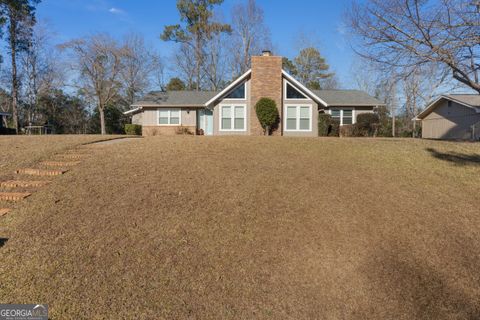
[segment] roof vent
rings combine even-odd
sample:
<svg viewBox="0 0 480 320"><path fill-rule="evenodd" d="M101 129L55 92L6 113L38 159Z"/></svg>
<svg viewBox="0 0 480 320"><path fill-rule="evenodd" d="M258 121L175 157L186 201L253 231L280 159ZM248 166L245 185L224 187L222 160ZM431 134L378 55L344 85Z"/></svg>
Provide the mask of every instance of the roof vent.
<svg viewBox="0 0 480 320"><path fill-rule="evenodd" d="M269 50L263 50L262 52L262 56L272 56L272 52Z"/></svg>

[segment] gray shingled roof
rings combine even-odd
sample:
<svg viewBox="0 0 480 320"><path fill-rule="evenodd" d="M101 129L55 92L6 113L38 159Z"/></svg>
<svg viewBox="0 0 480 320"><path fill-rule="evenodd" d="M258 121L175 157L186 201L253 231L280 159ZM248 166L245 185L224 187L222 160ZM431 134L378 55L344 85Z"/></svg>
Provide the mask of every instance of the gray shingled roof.
<svg viewBox="0 0 480 320"><path fill-rule="evenodd" d="M151 106L202 106L219 92L213 91L170 91L166 92L160 91L152 91L133 105L134 107ZM312 92L324 101L330 106L371 106L382 105L383 103L362 91L356 90L313 90Z"/></svg>
<svg viewBox="0 0 480 320"><path fill-rule="evenodd" d="M330 106L372 106L383 105L384 103L366 93L366 92L358 90L313 90L311 91L324 101Z"/></svg>
<svg viewBox="0 0 480 320"><path fill-rule="evenodd" d="M170 91L166 92L160 91L153 91L144 96L140 101L136 102L133 106L137 107L144 106L155 106L159 105L170 106L202 106L219 92L211 91Z"/></svg>
<svg viewBox="0 0 480 320"><path fill-rule="evenodd" d="M478 94L446 94L448 95L444 95L444 97L451 99L470 106L476 107L480 107L480 95Z"/></svg>

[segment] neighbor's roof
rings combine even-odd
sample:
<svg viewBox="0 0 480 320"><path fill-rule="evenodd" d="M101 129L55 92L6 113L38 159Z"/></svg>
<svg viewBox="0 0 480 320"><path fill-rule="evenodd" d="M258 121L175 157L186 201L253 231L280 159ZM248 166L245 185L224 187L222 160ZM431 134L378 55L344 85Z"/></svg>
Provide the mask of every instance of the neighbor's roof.
<svg viewBox="0 0 480 320"><path fill-rule="evenodd" d="M134 107L162 106L180 106L203 107L208 100L215 96L219 92L213 91L170 91L166 92L162 91L154 91L149 93L145 96L139 101L132 105Z"/></svg>
<svg viewBox="0 0 480 320"><path fill-rule="evenodd" d="M313 90L314 93L320 98L326 102L329 107L332 106L374 106L383 105L385 104L363 91L357 90Z"/></svg>
<svg viewBox="0 0 480 320"><path fill-rule="evenodd" d="M11 113L5 112L0 112L0 116L11 116Z"/></svg>
<svg viewBox="0 0 480 320"><path fill-rule="evenodd" d="M438 102L442 100L449 100L473 109L478 113L480 113L480 94L446 94L442 95L429 104L423 111L414 118L414 120L422 120L428 115L438 106Z"/></svg>

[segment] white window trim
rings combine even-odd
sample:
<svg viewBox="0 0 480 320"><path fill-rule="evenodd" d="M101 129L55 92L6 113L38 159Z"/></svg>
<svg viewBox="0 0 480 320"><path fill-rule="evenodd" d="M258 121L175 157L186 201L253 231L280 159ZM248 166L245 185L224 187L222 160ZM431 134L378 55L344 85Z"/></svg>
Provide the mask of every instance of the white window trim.
<svg viewBox="0 0 480 320"><path fill-rule="evenodd" d="M181 108L161 108L157 109L157 125L160 126L181 126L182 122L182 112ZM161 109L163 111L167 110L168 112L168 124L160 124L160 113ZM179 123L177 124L171 124L171 112L173 111L179 111Z"/></svg>
<svg viewBox="0 0 480 320"><path fill-rule="evenodd" d="M244 132L248 129L246 129L247 125L247 108L246 104L230 103L219 104L219 131L226 132L230 132L234 131L239 132ZM234 129L235 109L235 107L243 107L244 113L244 128L242 129ZM222 129L222 128L223 107L230 107L232 108L231 115L231 122L232 128L230 129Z"/></svg>
<svg viewBox="0 0 480 320"><path fill-rule="evenodd" d="M243 84L244 86L245 98L229 98L225 97L224 100L231 101L246 101L248 96L248 91L247 93L248 88L247 86L247 82L246 80ZM239 86L236 86L225 95L227 95L236 89Z"/></svg>
<svg viewBox="0 0 480 320"><path fill-rule="evenodd" d="M335 110L339 110L340 112L340 126L343 126L343 113L344 109L351 110L352 110L352 124L355 124L356 122L356 115L355 108L353 107L347 107L345 108L334 108ZM332 115L332 109L330 109L328 113L328 114Z"/></svg>
<svg viewBox="0 0 480 320"><path fill-rule="evenodd" d="M300 90L294 85L290 82L288 80L284 79L284 99L287 100L291 100L289 101L296 100L310 100L305 93L304 93ZM287 83L301 93L305 98L288 98L287 95Z"/></svg>
<svg viewBox="0 0 480 320"><path fill-rule="evenodd" d="M311 132L313 127L313 116L312 109L313 109L311 104L285 104L284 111L284 131L289 132ZM300 127L300 107L309 107L309 114L310 120L309 125L309 129L299 129ZM287 111L288 107L296 107L296 125L297 129L287 129Z"/></svg>

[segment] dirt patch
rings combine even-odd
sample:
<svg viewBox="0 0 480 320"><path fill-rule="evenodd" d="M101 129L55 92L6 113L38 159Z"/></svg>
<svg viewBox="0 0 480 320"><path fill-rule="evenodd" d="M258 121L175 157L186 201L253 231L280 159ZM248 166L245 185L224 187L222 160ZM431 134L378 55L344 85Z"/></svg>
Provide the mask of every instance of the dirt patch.
<svg viewBox="0 0 480 320"><path fill-rule="evenodd" d="M480 217L479 212L480 168L474 160L480 155L480 145L416 140L362 139L314 139L271 137L151 137L128 143L100 146L75 169L20 203L16 209L0 220L0 236L8 240L0 250L0 301L49 303L52 319L79 318L109 318L114 314L127 318L169 318L228 319L249 318L296 319L317 318L474 319L480 316ZM454 154L463 164L457 166L450 157L436 157L429 149L444 154Z"/></svg>

